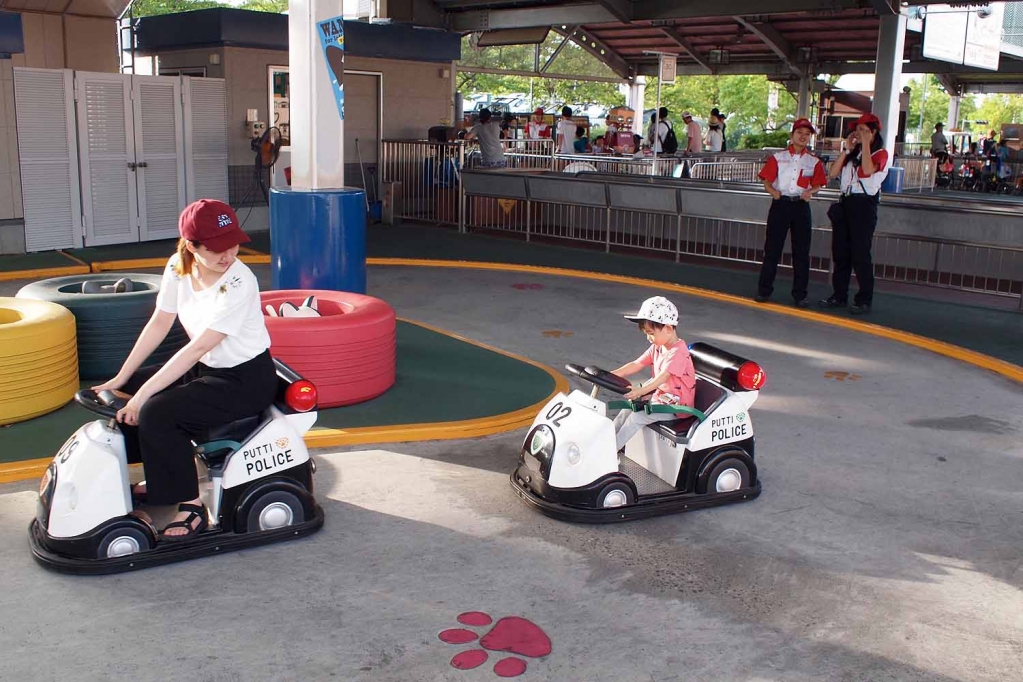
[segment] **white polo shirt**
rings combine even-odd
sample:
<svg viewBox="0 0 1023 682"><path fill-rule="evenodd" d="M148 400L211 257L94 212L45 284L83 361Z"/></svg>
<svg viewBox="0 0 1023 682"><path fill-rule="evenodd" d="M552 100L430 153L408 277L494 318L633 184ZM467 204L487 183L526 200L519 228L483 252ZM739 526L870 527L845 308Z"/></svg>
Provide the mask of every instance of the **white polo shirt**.
<svg viewBox="0 0 1023 682"><path fill-rule="evenodd" d="M851 161L846 163L842 169L841 178L841 188L842 194L867 194L875 197L880 192L881 186L888 173L888 152L884 148L870 154L876 171L868 176L860 165L857 169Z"/></svg>
<svg viewBox="0 0 1023 682"><path fill-rule="evenodd" d="M212 287L196 291L191 277L178 275L174 268L179 259L176 253L170 258L164 272L156 303L160 311L175 314L192 341L209 329L225 334L225 339L199 359L201 363L212 368L228 368L237 366L262 354L271 344L260 303L258 283L250 269L239 260L235 261Z"/></svg>
<svg viewBox="0 0 1023 682"><path fill-rule="evenodd" d="M768 157L759 175L760 179L770 182L773 188L784 196L799 197L808 189L826 186L828 181L827 175L821 161L806 149L796 154L793 146L789 145L787 149L775 153Z"/></svg>

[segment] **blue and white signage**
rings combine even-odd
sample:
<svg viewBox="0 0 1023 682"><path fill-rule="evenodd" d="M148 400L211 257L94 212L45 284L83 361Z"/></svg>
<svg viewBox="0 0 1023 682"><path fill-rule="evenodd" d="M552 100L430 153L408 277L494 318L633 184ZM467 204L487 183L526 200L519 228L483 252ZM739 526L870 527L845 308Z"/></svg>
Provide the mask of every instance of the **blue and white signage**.
<svg viewBox="0 0 1023 682"><path fill-rule="evenodd" d="M340 118L344 120L344 95L343 82L344 60L344 34L342 16L337 17L316 23L325 60L327 64Z"/></svg>

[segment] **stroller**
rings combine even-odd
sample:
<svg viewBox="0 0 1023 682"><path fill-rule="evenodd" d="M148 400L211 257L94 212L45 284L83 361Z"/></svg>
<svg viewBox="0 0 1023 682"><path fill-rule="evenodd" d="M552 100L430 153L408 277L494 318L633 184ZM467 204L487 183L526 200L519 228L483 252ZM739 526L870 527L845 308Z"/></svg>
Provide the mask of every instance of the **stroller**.
<svg viewBox="0 0 1023 682"><path fill-rule="evenodd" d="M936 187L947 189L952 187L954 176L954 164L950 155L946 152L939 152L937 156L937 168L935 180Z"/></svg>

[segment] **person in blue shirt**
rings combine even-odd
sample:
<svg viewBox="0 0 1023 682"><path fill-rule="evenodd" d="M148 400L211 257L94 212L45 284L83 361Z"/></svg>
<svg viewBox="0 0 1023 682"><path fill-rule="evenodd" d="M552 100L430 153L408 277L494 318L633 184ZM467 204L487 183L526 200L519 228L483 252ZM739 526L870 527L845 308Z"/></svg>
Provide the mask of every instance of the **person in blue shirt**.
<svg viewBox="0 0 1023 682"><path fill-rule="evenodd" d="M589 139L585 135L585 130L582 126L577 126L575 139L573 143L573 148L575 153L580 154L588 153L590 149Z"/></svg>

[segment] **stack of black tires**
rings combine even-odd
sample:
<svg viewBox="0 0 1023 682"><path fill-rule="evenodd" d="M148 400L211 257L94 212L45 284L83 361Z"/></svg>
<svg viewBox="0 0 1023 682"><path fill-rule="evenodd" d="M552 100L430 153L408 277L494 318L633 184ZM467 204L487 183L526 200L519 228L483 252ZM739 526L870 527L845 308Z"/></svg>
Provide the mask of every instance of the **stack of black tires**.
<svg viewBox="0 0 1023 682"><path fill-rule="evenodd" d="M43 280L25 286L17 294L18 298L42 300L56 303L68 309L75 317L80 378L84 380L104 380L115 376L153 312L161 280L160 275L139 273L100 273L61 277ZM162 364L188 342L187 334L176 321L167 337L148 359L145 365Z"/></svg>

